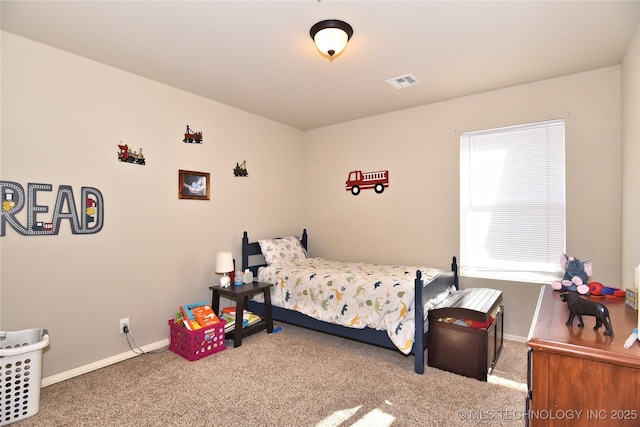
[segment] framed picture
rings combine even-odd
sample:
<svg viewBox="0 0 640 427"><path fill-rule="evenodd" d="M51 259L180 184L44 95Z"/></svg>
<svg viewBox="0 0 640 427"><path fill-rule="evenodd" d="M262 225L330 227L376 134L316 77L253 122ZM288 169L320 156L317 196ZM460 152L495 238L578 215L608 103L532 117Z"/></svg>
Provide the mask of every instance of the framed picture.
<svg viewBox="0 0 640 427"><path fill-rule="evenodd" d="M210 173L183 170L179 170L178 183L178 198L181 199L210 200Z"/></svg>

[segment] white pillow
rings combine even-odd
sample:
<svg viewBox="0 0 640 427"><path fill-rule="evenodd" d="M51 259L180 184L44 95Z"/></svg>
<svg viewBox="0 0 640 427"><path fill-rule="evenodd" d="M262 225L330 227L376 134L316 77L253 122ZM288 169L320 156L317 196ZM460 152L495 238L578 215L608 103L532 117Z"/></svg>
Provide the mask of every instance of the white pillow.
<svg viewBox="0 0 640 427"><path fill-rule="evenodd" d="M306 253L298 238L294 236L290 236L283 238L258 240L262 253L268 265L277 264L282 264L292 260L302 259L306 258Z"/></svg>

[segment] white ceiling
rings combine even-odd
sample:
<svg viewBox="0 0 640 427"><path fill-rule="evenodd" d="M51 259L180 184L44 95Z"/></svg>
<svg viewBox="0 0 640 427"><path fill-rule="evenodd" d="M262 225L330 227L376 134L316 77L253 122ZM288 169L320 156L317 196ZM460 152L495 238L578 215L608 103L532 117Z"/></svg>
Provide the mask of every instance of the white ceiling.
<svg viewBox="0 0 640 427"><path fill-rule="evenodd" d="M640 1L332 1L326 0L254 1L1 1L1 26L2 30L98 61L237 108L305 130L504 87L620 64L640 18ZM309 34L310 26L323 19L341 19L351 24L355 32L345 51L331 62L318 53ZM411 73L422 84L397 91L383 82L388 79Z"/></svg>

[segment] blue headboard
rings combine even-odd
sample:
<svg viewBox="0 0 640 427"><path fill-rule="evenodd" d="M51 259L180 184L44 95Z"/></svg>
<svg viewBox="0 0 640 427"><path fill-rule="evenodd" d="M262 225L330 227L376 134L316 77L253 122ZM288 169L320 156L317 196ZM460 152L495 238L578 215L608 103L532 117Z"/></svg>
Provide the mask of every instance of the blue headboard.
<svg viewBox="0 0 640 427"><path fill-rule="evenodd" d="M260 246L258 242L249 242L247 231L244 230L242 242L242 271L248 268L253 272L254 277L257 277L257 273L259 268L267 265L262 254ZM308 237L306 228L305 228L300 239L302 245L306 251L308 248ZM256 259L257 256L260 261L254 264L252 260Z"/></svg>

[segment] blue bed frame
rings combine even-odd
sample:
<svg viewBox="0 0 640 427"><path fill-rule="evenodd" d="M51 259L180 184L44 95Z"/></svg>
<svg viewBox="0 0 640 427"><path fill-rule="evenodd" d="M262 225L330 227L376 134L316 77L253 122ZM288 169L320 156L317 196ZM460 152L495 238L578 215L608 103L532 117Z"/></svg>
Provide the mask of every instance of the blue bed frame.
<svg viewBox="0 0 640 427"><path fill-rule="evenodd" d="M439 293L452 286L458 289L458 269L456 257L452 257L451 272L442 273L429 283L424 284L422 279L421 272L417 271L415 282L415 301L422 301L422 304L415 304L415 335L413 347L411 352L415 357L415 373L424 374L425 359L424 352L428 344L428 333L424 320L424 304ZM397 350L385 331L376 330L371 328L355 329L318 320L301 313L284 308L272 306L273 319L283 322L323 332L342 337ZM242 248L242 270L250 269L256 278L259 267L266 266L258 241L249 242L247 231L243 233ZM248 310L264 316L264 304L256 301L248 301ZM304 229L300 240L306 251L308 247L308 239L307 230ZM260 256L260 263L252 263L252 258Z"/></svg>

